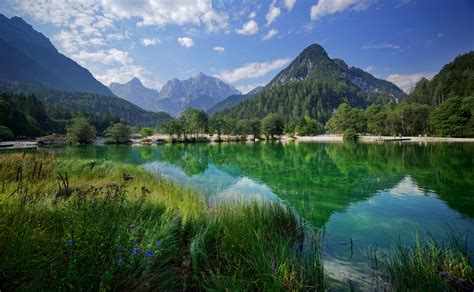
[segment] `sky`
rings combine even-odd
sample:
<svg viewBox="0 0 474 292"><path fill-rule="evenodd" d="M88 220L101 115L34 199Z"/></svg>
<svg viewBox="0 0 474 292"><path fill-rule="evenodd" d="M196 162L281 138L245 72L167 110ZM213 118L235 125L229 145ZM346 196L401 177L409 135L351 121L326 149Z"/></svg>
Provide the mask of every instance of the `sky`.
<svg viewBox="0 0 474 292"><path fill-rule="evenodd" d="M330 57L343 59L348 65L361 68L380 78L387 79L407 91L422 77L430 78L458 55L474 50L474 0L270 0L266 1L248 0L8 0L0 0L0 12L8 17L20 16L49 38L59 51L88 69L98 80L107 85L113 82L125 83L134 77L138 78L148 87L159 89L171 78L186 79L201 72L221 79L235 86L244 93L269 81L307 46L317 42L326 49Z"/></svg>

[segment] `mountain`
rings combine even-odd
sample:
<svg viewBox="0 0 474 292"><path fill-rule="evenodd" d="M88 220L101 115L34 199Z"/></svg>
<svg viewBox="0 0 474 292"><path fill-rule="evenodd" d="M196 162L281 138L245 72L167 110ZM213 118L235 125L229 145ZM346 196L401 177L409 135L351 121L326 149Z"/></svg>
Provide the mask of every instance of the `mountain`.
<svg viewBox="0 0 474 292"><path fill-rule="evenodd" d="M474 51L456 57L455 60L450 63L445 65L439 73L433 77L431 81L424 78L419 81L407 99L411 101L417 102L434 106L438 106L447 100L453 97L463 97L474 96Z"/></svg>
<svg viewBox="0 0 474 292"><path fill-rule="evenodd" d="M312 80L331 83L336 83L341 82L346 84L355 86L364 92L370 95L368 98L376 99L382 96L386 101L390 99L397 102L406 97L406 94L394 84L385 80L376 78L369 73L355 67L349 67L342 59L331 59L323 47L317 44L313 44L303 50L297 58L286 68L279 73L265 88L273 88L279 85L305 80Z"/></svg>
<svg viewBox="0 0 474 292"><path fill-rule="evenodd" d="M160 99L158 103L158 108L171 114L171 115L175 115L188 107L193 107L198 109L207 110L219 102L231 95L241 94L239 90L217 78L208 76L200 72L197 76L184 80L173 79L167 82L160 91Z"/></svg>
<svg viewBox="0 0 474 292"><path fill-rule="evenodd" d="M141 107L141 108L155 111L158 110L159 92L154 89L150 89L145 87L138 78L133 78L128 82L124 84L116 83L112 82L109 86L110 90L117 96L122 98L132 103Z"/></svg>
<svg viewBox="0 0 474 292"><path fill-rule="evenodd" d="M131 125L139 127L147 126L152 127L163 121L171 118L167 113L161 112L153 112L145 110L127 101L115 96L109 96L90 93L73 92L63 91L37 84L27 83L16 81L0 81L0 92L4 92L13 95L25 94L26 95L34 95L37 99L43 103L49 115L54 117L67 119L70 112L71 114L84 112L89 115L94 116L113 116Z"/></svg>
<svg viewBox="0 0 474 292"><path fill-rule="evenodd" d="M58 52L49 39L42 34L33 29L34 28L19 17L6 18L3 14L0 14L0 80L20 81L24 82L40 84L61 90L77 92L85 92L113 96L112 92L105 86L95 79L89 71L82 67L72 60Z"/></svg>
<svg viewBox="0 0 474 292"><path fill-rule="evenodd" d="M390 102L397 103L406 97L405 93L395 85L385 80L378 79L367 72L354 67L349 67L343 60L330 58L324 48L317 44L313 44L303 50L289 66L277 74L275 78L266 85L264 91L242 101L231 108L223 111L222 114L236 119L247 118L262 118L269 113L277 113L284 119L285 123L290 123L306 115L325 123L341 103L346 103L353 107L359 107L364 108L373 103L384 104Z"/></svg>
<svg viewBox="0 0 474 292"><path fill-rule="evenodd" d="M242 94L236 88L228 84L217 78L208 76L203 73L199 73L196 77L192 77L186 80L180 80L175 78L168 81L162 88L160 92L156 90L147 88L143 85L139 79L134 78L125 84L111 83L109 87L113 93L145 109L155 111L165 111L175 116L185 109L191 107L203 110L207 110L229 96Z"/></svg>
<svg viewBox="0 0 474 292"><path fill-rule="evenodd" d="M208 115L212 115L216 113L232 107L235 105L248 98L263 91L265 87L259 86L244 95L240 94L241 95L232 95L221 101L208 110L207 113Z"/></svg>

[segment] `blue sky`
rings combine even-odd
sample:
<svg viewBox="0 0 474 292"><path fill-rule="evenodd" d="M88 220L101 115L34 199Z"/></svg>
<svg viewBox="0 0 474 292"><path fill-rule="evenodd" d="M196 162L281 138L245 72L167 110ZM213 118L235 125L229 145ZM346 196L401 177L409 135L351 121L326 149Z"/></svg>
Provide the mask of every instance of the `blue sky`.
<svg viewBox="0 0 474 292"><path fill-rule="evenodd" d="M186 79L200 72L221 78L245 92L270 80L307 46L313 43L318 43L325 47L331 57L344 59L349 65L365 69L380 78L389 79L407 91L422 76L430 77L458 55L474 49L474 1L470 0L274 0L267 1L245 0L71 0L1 0L0 12L8 16L20 16L49 38L59 50L90 70L96 78L107 85L111 82L125 82L134 77L140 78L146 86L159 89L170 78Z"/></svg>

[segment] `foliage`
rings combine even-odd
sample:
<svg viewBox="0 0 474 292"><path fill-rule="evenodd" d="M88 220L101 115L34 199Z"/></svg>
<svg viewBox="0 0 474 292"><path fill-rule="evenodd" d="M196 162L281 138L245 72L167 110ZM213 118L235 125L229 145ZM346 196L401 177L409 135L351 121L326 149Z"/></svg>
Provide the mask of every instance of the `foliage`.
<svg viewBox="0 0 474 292"><path fill-rule="evenodd" d="M459 97L474 96L474 51L469 52L469 53L459 56L452 62L444 66L442 70L430 81L426 79L422 79L416 86L408 98L409 101L430 105L436 107L454 97Z"/></svg>
<svg viewBox="0 0 474 292"><path fill-rule="evenodd" d="M181 120L177 119L171 119L162 123L161 128L162 131L167 134L170 135L171 139L175 135L179 137L184 134L184 126Z"/></svg>
<svg viewBox="0 0 474 292"><path fill-rule="evenodd" d="M279 135L283 134L283 131L284 127L283 122L277 113L269 113L261 122L261 131L268 139L269 135L273 140L273 135Z"/></svg>
<svg viewBox="0 0 474 292"><path fill-rule="evenodd" d="M204 111L192 108L189 108L181 113L180 119L184 126L185 134L202 134L207 132L208 128L208 117Z"/></svg>
<svg viewBox="0 0 474 292"><path fill-rule="evenodd" d="M12 140L14 138L14 134L13 133L8 127L0 125L0 140Z"/></svg>
<svg viewBox="0 0 474 292"><path fill-rule="evenodd" d="M36 99L35 96L27 96L22 94L16 95L0 93L0 124L10 129L16 137L23 136L30 137L39 136L59 128L58 124L51 120L47 114L41 102Z"/></svg>
<svg viewBox="0 0 474 292"><path fill-rule="evenodd" d="M84 117L78 117L73 120L73 122L67 129L67 139L70 144L89 144L93 143L96 137L96 131L95 127L91 125L88 119Z"/></svg>
<svg viewBox="0 0 474 292"><path fill-rule="evenodd" d="M366 127L364 112L362 109L352 108L347 104L344 103L339 106L334 114L331 118L326 125L326 127L330 132L334 133L341 134L347 129L352 129L360 133L364 132Z"/></svg>
<svg viewBox="0 0 474 292"><path fill-rule="evenodd" d="M140 133L142 137L147 137L152 135L153 133L153 129L146 127L145 127L141 129Z"/></svg>
<svg viewBox="0 0 474 292"><path fill-rule="evenodd" d="M117 123L110 127L106 130L106 135L111 138L112 142L120 144L129 142L132 132L132 130L130 126L122 124L123 123Z"/></svg>
<svg viewBox="0 0 474 292"><path fill-rule="evenodd" d="M357 131L352 128L348 128L344 130L343 135L343 139L346 140L352 140L356 139L357 135Z"/></svg>
<svg viewBox="0 0 474 292"><path fill-rule="evenodd" d="M474 97L460 98L462 97L453 97L446 101L433 111L430 116L430 120L434 133L441 136L454 136L452 137L474 136Z"/></svg>
<svg viewBox="0 0 474 292"><path fill-rule="evenodd" d="M65 119L69 120L74 116L81 115L85 112L90 116L97 116L98 118L112 116L120 120L113 120L113 123L122 122L134 126L142 127L145 126L152 127L166 120L171 118L167 113L161 112L156 113L145 110L127 101L117 97L90 93L63 91L47 87L43 85L13 81L0 81L0 90L13 94L18 94L35 95L37 99L43 103L47 113L54 119L60 120ZM108 124L101 129L104 130L113 124ZM89 117L93 123L94 118Z"/></svg>
<svg viewBox="0 0 474 292"><path fill-rule="evenodd" d="M103 160L55 159L48 157L15 154L0 156L0 179L5 183L0 194L2 207L0 213L0 254L0 290L65 290L73 288L79 290L290 290L324 290L325 284L317 230L302 223L291 210L278 203L251 203L237 202L231 206L223 204L209 204L204 197L153 175L141 168ZM28 175L17 177L17 170L20 166ZM34 171L36 164L42 164L41 172ZM124 181L124 173L133 178ZM24 186L8 197L20 185Z"/></svg>

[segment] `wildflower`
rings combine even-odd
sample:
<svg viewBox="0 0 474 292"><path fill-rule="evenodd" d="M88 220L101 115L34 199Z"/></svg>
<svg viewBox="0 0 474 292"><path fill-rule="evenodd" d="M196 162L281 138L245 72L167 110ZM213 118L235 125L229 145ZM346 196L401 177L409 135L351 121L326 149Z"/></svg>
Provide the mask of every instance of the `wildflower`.
<svg viewBox="0 0 474 292"><path fill-rule="evenodd" d="M66 240L67 245L71 245L75 242L71 239L67 239L69 240Z"/></svg>
<svg viewBox="0 0 474 292"><path fill-rule="evenodd" d="M149 250L144 253L146 257L147 256L149 258L153 258L154 254L154 252L150 250Z"/></svg>
<svg viewBox="0 0 474 292"><path fill-rule="evenodd" d="M157 246L161 245L162 242L160 241L156 241L155 244Z"/></svg>
<svg viewBox="0 0 474 292"><path fill-rule="evenodd" d="M136 248L132 251L132 255L134 256L141 252L141 249L140 248Z"/></svg>
<svg viewBox="0 0 474 292"><path fill-rule="evenodd" d="M124 247L120 244L119 244L117 249L118 249L119 252L122 252L123 248Z"/></svg>

